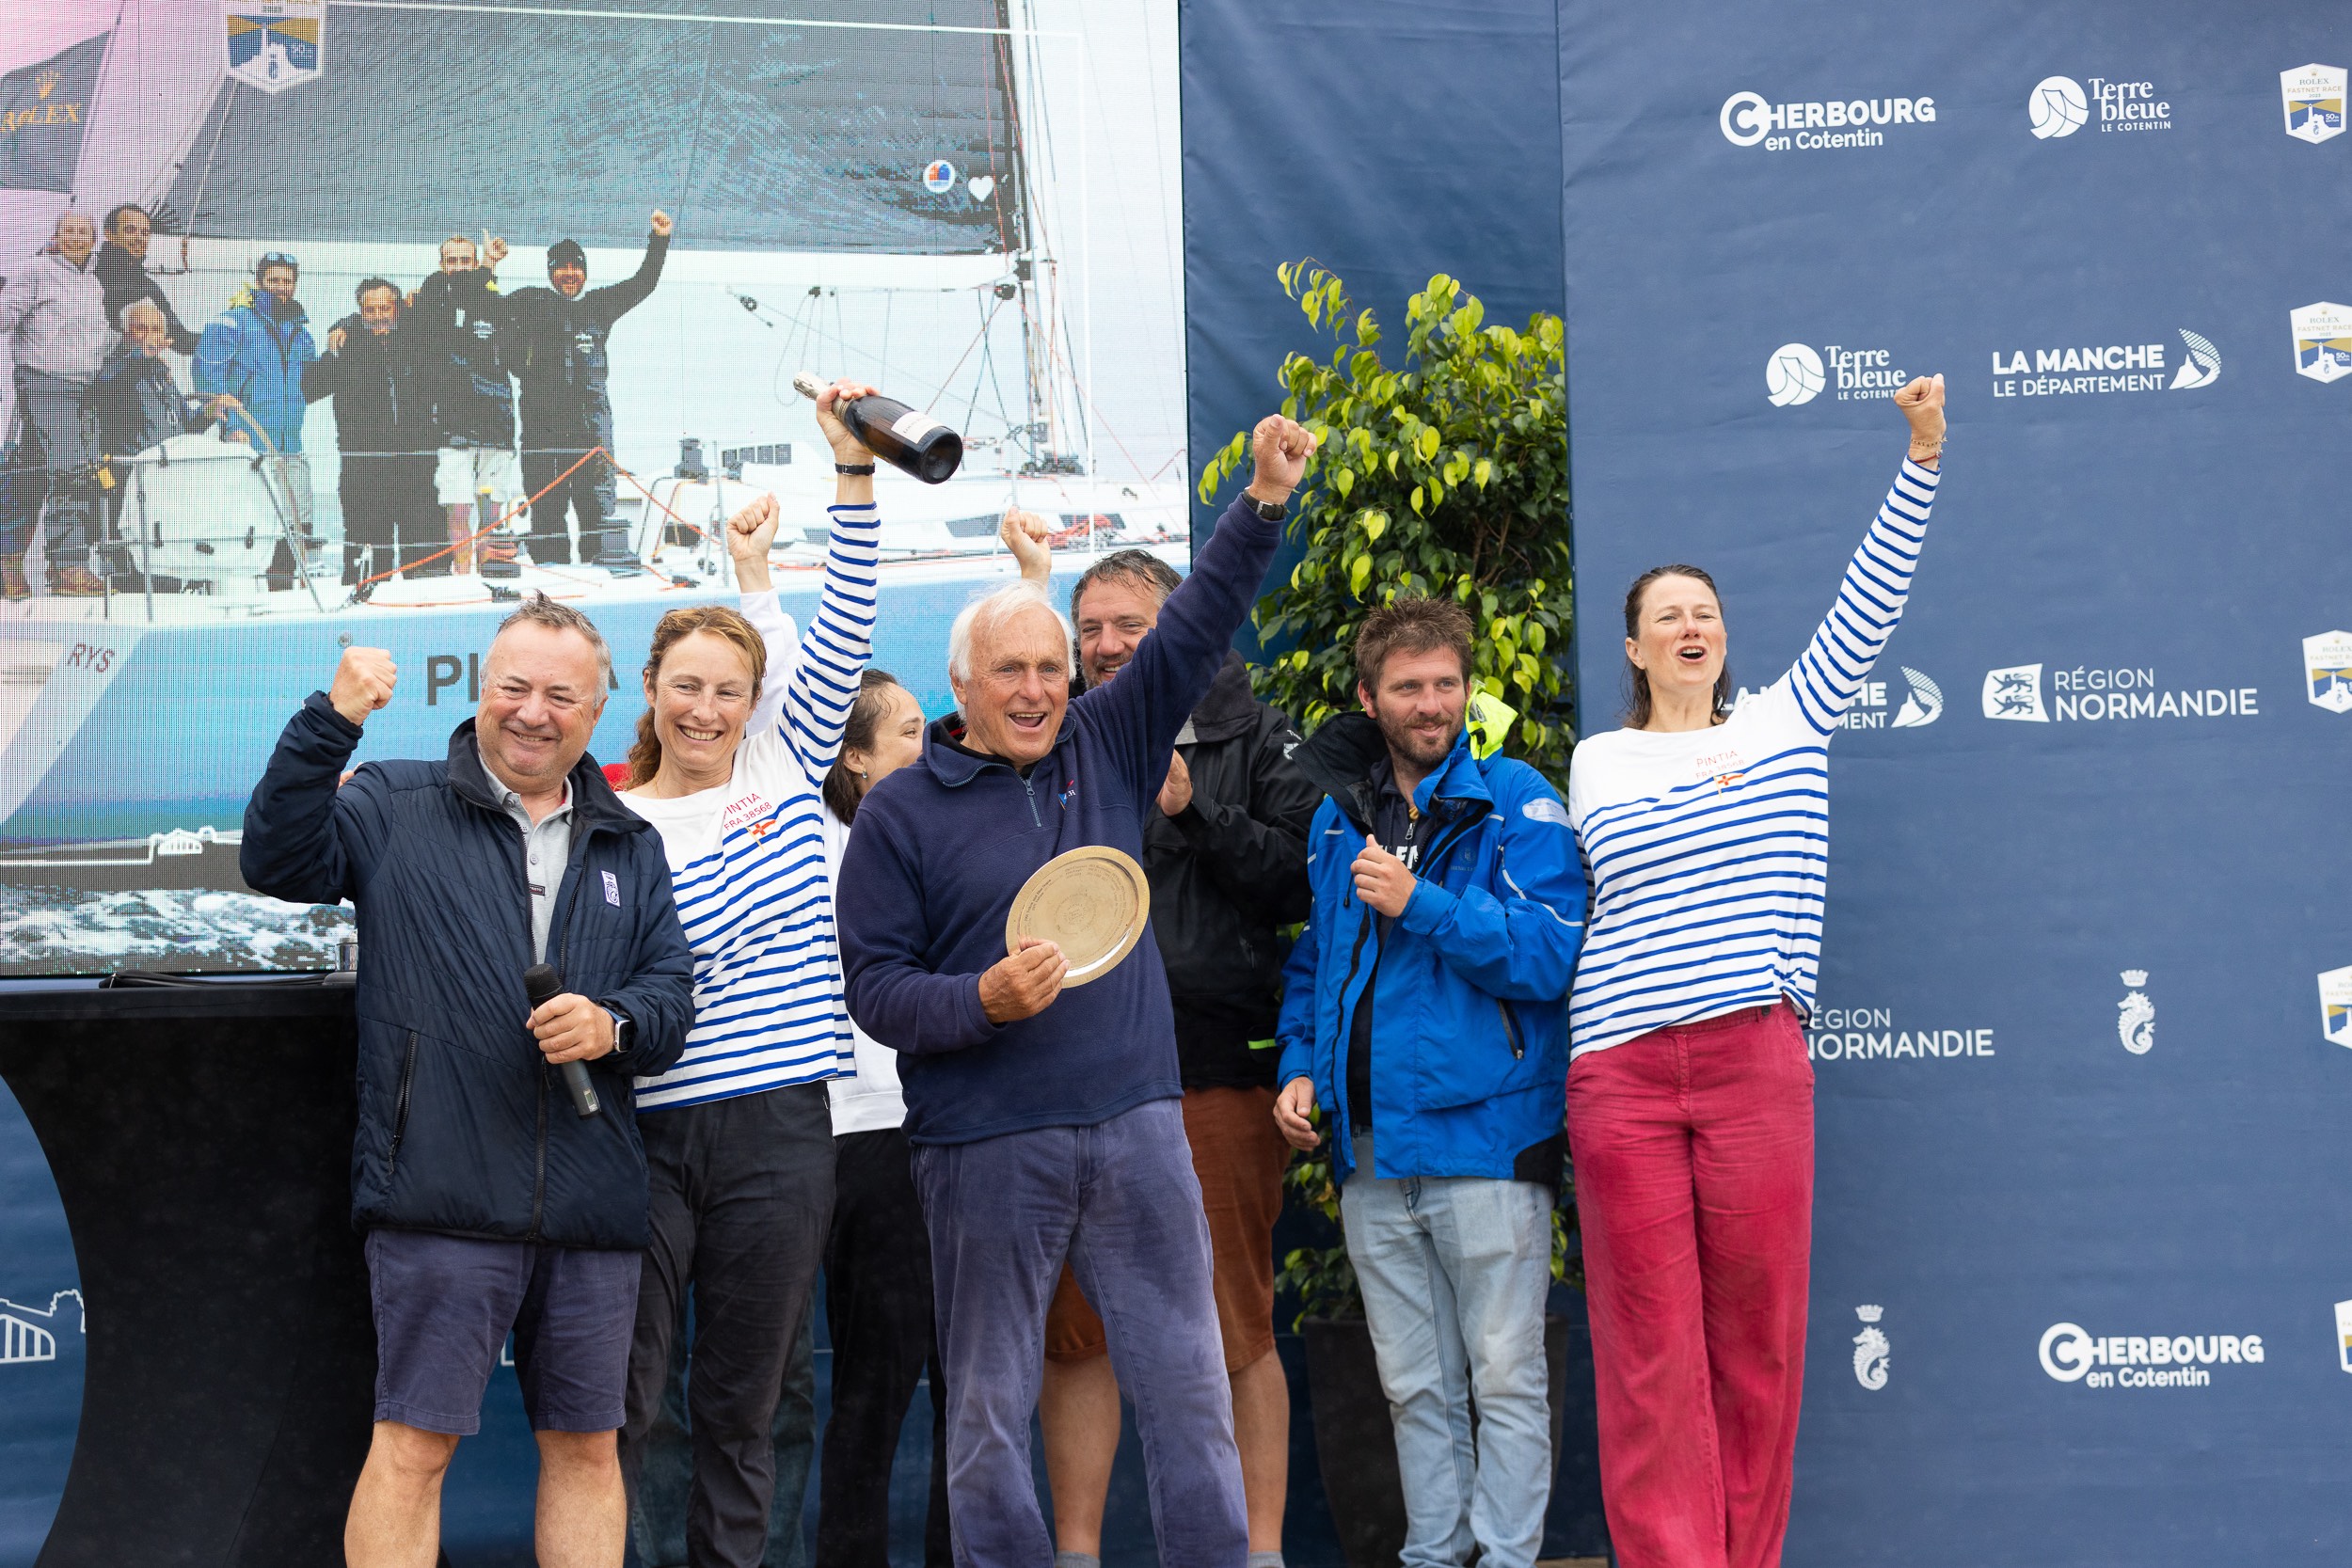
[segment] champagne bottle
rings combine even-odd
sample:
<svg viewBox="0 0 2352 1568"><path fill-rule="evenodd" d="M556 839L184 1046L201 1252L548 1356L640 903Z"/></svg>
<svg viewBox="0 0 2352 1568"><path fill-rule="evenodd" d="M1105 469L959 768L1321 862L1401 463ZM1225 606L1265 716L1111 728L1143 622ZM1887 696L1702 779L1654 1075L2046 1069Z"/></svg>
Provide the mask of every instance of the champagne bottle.
<svg viewBox="0 0 2352 1568"><path fill-rule="evenodd" d="M951 477L960 467L963 448L961 435L942 422L897 400L877 393L837 404L836 412L845 425L880 459L926 483L937 484ZM793 377L794 388L814 401L829 384L806 371Z"/></svg>

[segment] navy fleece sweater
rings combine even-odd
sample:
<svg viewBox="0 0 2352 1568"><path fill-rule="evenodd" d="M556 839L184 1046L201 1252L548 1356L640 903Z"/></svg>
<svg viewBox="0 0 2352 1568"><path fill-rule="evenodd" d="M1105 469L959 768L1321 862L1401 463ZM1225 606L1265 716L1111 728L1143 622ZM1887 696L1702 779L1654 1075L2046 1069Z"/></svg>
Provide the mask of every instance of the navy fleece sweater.
<svg viewBox="0 0 2352 1568"><path fill-rule="evenodd" d="M909 1138L917 1143L961 1143L1043 1126L1097 1124L1151 1100L1180 1097L1182 1086L1168 993L1154 934L1148 930L1116 969L1085 986L1067 990L1037 1016L999 1026L987 1019L977 996L980 973L1006 957L1005 926L1013 899L1029 875L1058 853L1105 844L1142 861L1142 826L1164 780L1179 730L1210 686L1271 562L1281 530L1236 500L1120 677L1070 702L1053 750L1024 777L1007 762L980 759L949 744L945 721L930 727L920 759L885 778L861 804L837 879L835 908L850 1013L873 1038L899 1051Z"/></svg>

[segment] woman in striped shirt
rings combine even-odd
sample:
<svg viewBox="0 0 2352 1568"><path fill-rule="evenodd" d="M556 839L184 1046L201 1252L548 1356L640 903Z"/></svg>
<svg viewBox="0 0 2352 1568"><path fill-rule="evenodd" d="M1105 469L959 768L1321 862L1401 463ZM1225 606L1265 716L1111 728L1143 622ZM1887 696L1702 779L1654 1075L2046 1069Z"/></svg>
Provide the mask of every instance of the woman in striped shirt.
<svg viewBox="0 0 2352 1568"><path fill-rule="evenodd" d="M1814 1002L1827 865L1827 747L1901 614L1936 487L1945 424L1943 378L1915 380L1894 398L1912 426L1909 455L1848 570L1829 613L1793 667L1732 710L1723 613L1711 578L1694 566L1661 566L1636 580L1625 605L1630 704L1626 728L1584 739L1573 753L1568 809L1594 893L1587 936L1573 983L1567 1112L1596 1355L1604 1494L1613 1545L1626 1568L1777 1568L1785 1534L1803 1371L1813 1160L1812 1074L1801 1024Z"/></svg>
<svg viewBox="0 0 2352 1568"><path fill-rule="evenodd" d="M826 1081L851 1068L851 1043L835 944L819 787L834 761L869 653L875 615L880 522L873 506L873 456L837 419L836 406L871 389L841 382L819 395L816 410L839 472L819 606L799 642L778 628L767 562L779 514L768 496L731 518L726 535L746 612L713 605L673 610L657 626L644 673L646 703L623 800L660 830L694 967L695 1019L678 1064L636 1086L651 1183L651 1228L638 1304L621 1457L634 1487L691 1287L695 1323L688 1403L694 1467L686 1534L693 1561L758 1562L765 1550L772 1481L771 1428L787 1357L809 1311L834 1197L834 1154Z"/></svg>

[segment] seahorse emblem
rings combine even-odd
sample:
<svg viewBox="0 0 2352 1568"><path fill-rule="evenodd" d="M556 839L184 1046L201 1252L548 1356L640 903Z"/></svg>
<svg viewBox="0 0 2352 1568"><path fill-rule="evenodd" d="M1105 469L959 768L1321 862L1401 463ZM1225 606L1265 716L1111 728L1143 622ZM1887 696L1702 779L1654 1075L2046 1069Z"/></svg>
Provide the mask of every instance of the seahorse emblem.
<svg viewBox="0 0 2352 1568"><path fill-rule="evenodd" d="M2148 976L2146 971L2126 971L2122 974L2128 989L2126 996L2119 1004L2118 1034L2122 1044L2131 1053L2143 1054L2153 1049L2155 1006L2148 995L2138 988L2146 984Z"/></svg>
<svg viewBox="0 0 2352 1568"><path fill-rule="evenodd" d="M1887 1385L1890 1341L1877 1326L1866 1326L1854 1338L1853 1371L1863 1388L1875 1391L1883 1388Z"/></svg>

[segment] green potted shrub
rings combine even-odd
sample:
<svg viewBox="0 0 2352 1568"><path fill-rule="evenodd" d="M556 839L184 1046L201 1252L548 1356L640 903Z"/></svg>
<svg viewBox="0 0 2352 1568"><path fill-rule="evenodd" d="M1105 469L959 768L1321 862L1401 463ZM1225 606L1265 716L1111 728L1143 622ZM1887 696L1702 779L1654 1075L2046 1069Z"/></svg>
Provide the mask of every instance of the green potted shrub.
<svg viewBox="0 0 2352 1568"><path fill-rule="evenodd" d="M1339 277L1307 260L1277 269L1281 286L1332 346L1327 360L1293 353L1281 364L1282 412L1316 432L1323 443L1293 501L1292 538L1304 551L1286 581L1260 603L1255 625L1271 656L1254 673L1259 694L1296 717L1306 731L1357 705L1351 641L1365 612L1399 594L1451 594L1470 610L1478 633L1472 720L1484 746L1530 762L1564 791L1572 743L1571 594L1563 321L1538 312L1522 328L1486 325L1484 305L1443 274L1409 299L1402 364L1384 361L1375 312L1353 306ZM1298 1299L1325 1491L1351 1568L1386 1568L1396 1561L1405 1528L1392 1434L1353 1269L1338 1238L1339 1202L1327 1152L1296 1158L1286 1180L1295 1199L1329 1221L1327 1243L1290 1250L1278 1283ZM1581 1286L1565 1177L1554 1226L1553 1277ZM1547 1326L1556 1453L1571 1324L1556 1316ZM1248 448L1246 431L1210 458L1200 482L1204 503L1242 467Z"/></svg>

